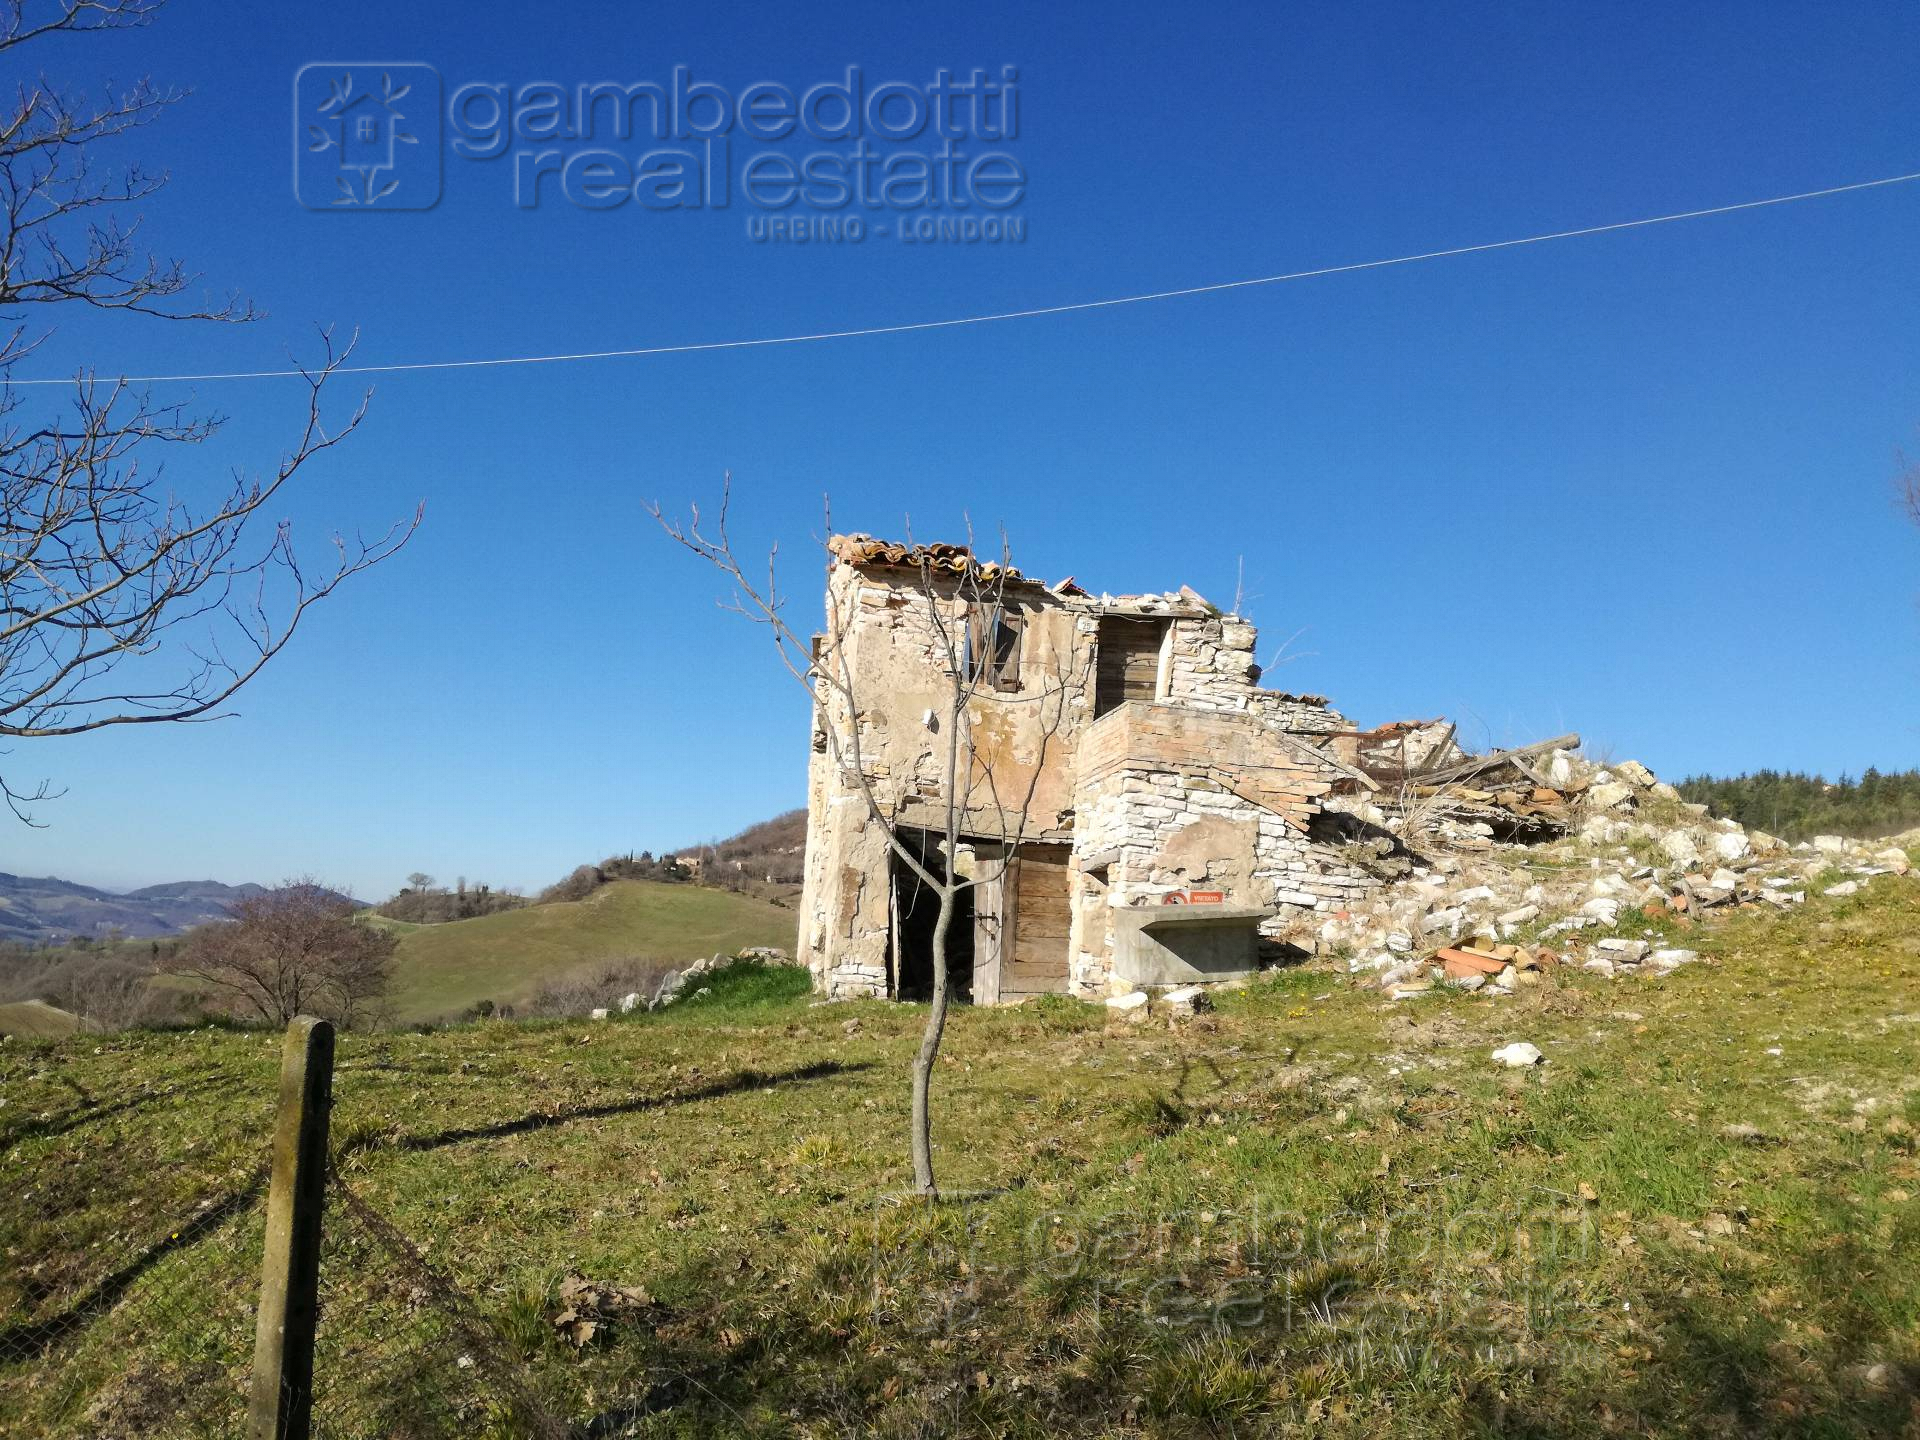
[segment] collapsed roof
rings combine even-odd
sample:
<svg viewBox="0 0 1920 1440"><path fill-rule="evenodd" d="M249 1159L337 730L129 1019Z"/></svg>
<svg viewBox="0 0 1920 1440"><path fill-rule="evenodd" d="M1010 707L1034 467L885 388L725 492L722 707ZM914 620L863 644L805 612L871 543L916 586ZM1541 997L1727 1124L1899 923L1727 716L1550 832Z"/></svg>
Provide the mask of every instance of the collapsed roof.
<svg viewBox="0 0 1920 1440"><path fill-rule="evenodd" d="M1076 601L1103 611L1147 615L1219 614L1218 608L1192 588L1184 584L1176 592L1096 595L1069 576L1051 584L1026 575L1009 563L978 559L970 546L947 543L890 541L861 532L831 535L825 546L834 560L857 568L911 570L976 577L985 582L1034 586L1064 600Z"/></svg>

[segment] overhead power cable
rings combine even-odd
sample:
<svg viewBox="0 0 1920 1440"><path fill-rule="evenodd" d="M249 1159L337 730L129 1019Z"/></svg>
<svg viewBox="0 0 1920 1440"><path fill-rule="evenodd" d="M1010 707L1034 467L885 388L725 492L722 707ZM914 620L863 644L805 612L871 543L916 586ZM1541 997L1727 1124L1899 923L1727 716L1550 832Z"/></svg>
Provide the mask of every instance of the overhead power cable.
<svg viewBox="0 0 1920 1440"><path fill-rule="evenodd" d="M1212 294L1483 253L1747 211L1893 186L1920 180L1917 172L1742 202L1398 256L1123 296L958 317L775 336L535 355L340 366L332 373L370 375L552 364L771 347L912 333L1036 318ZM119 376L126 383L208 382L302 377L310 373L299 368L263 370ZM72 385L72 377L11 378L11 386Z"/></svg>

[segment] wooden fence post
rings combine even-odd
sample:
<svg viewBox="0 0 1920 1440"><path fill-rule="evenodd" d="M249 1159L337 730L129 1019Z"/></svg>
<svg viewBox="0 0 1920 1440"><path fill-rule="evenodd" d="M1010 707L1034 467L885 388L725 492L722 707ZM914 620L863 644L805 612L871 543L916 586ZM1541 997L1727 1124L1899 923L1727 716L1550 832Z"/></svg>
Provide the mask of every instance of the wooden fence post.
<svg viewBox="0 0 1920 1440"><path fill-rule="evenodd" d="M284 1042L271 1180L266 1217L265 1247L248 1430L249 1440L307 1440L310 1431L318 1275L334 1050L334 1028L329 1021L302 1016L290 1023Z"/></svg>

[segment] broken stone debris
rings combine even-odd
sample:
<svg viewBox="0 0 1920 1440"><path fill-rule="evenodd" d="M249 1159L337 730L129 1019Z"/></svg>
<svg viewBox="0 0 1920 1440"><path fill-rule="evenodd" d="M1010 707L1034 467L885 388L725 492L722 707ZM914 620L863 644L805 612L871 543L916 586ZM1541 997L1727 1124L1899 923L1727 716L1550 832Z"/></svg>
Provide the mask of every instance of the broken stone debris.
<svg viewBox="0 0 1920 1440"><path fill-rule="evenodd" d="M1537 1047L1527 1042L1514 1042L1490 1052L1492 1060L1509 1068L1523 1068L1543 1064L1546 1058Z"/></svg>
<svg viewBox="0 0 1920 1440"><path fill-rule="evenodd" d="M1161 990L1154 993L1138 989L1108 997L1104 1003L1114 1016L1128 1020L1144 1020L1150 1015L1164 1015L1172 1019L1187 1018L1214 1008L1210 987L1198 983Z"/></svg>
<svg viewBox="0 0 1920 1440"><path fill-rule="evenodd" d="M669 971L661 977L650 998L633 991L617 1001L618 1013L629 1014L642 1008L651 1011L673 1003L685 993L689 983L713 972L739 962L749 962L770 965L791 965L795 963L786 951L773 947L748 947L731 954L720 954L695 960L682 969ZM613 1006L590 1010L590 1019L607 1021L613 1012ZM696 993L704 993L706 987L701 987Z"/></svg>
<svg viewBox="0 0 1920 1440"><path fill-rule="evenodd" d="M1602 767L1582 757L1570 743L1461 760L1445 752L1441 784L1406 783L1394 802L1387 787L1365 801L1371 819L1402 836L1414 862L1373 896L1321 924L1315 938L1320 947L1347 946L1359 957L1348 964L1394 999L1412 999L1444 986L1498 996L1541 979L1540 963L1517 962L1509 979L1491 964L1519 940L1550 941L1565 954L1540 953L1573 968L1608 977L1662 977L1699 958L1697 951L1665 944L1651 926L1640 936L1605 933L1631 928L1637 910L1684 926L1717 909L1754 906L1786 909L1804 902L1814 879L1834 899L1856 894L1875 874L1906 874L1911 866L1902 844L1824 836L1796 846L1729 821L1711 819L1636 761ZM1533 778L1546 782L1527 792L1521 809L1496 822L1492 814ZM1465 823L1457 800L1473 811Z"/></svg>
<svg viewBox="0 0 1920 1440"><path fill-rule="evenodd" d="M1193 984L1166 991L1157 997L1156 1008L1177 1015L1198 1013L1212 1008L1212 1001L1206 986Z"/></svg>

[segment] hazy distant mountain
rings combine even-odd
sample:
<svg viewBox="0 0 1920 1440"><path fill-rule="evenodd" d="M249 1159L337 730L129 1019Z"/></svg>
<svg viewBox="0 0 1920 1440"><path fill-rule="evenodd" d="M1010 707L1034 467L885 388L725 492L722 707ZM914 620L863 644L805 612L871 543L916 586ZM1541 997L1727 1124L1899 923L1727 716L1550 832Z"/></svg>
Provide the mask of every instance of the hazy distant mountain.
<svg viewBox="0 0 1920 1440"><path fill-rule="evenodd" d="M150 886L120 894L50 877L32 878L0 873L0 939L33 943L64 940L79 934L103 939L116 930L128 937L144 938L174 934L208 921L226 918L228 905L266 888L256 884L232 886L212 881L183 881Z"/></svg>

